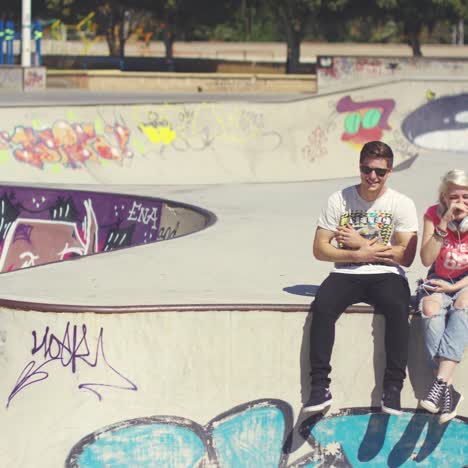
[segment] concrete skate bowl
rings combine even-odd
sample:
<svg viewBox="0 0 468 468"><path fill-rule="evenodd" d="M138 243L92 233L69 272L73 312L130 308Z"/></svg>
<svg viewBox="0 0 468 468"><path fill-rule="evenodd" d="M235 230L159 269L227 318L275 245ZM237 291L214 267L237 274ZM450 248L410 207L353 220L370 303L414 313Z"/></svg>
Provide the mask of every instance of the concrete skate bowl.
<svg viewBox="0 0 468 468"><path fill-rule="evenodd" d="M3 373L0 385L0 452L3 466L29 468L155 467L266 467L293 468L317 466L465 466L468 462L466 406L460 407L458 418L441 427L437 416L416 411L417 400L425 395L432 378L424 360L424 349L418 317L412 316L408 376L402 394L404 413L400 418L379 413L384 362L384 318L367 307L344 315L337 324L332 387L334 405L330 415L319 419L304 416L300 399L307 396L306 376L308 304L220 304L233 289L240 300L238 277L244 275L256 290L263 286L257 277L267 270L280 271L257 251L248 259L238 239L256 237L251 219L261 212L256 210L240 215L239 185L235 185L224 212L214 209L223 221L205 232L173 242L89 258L77 264L67 262L0 275L3 299L0 303L0 365ZM19 183L75 184L203 184L311 180L355 175L356 148L370 133L389 142L398 152L398 166L412 160L418 148L403 137L400 124L403 118L426 102L426 92L460 94L466 84L412 82L402 90L400 82L285 104L257 103L206 103L13 109L2 123L0 138L0 163L5 179ZM64 224L68 229L54 249L68 259L121 244L129 224L136 224L132 238L142 246L154 230L150 242L176 237L185 233L175 214L167 224L159 200L127 195L123 205L109 200L109 219L100 217L100 203L87 192L56 190L48 199L43 190L6 199L19 211L18 200L32 212L20 212L20 216ZM212 214L194 208L199 230L215 221ZM466 394L467 359L457 371L457 388ZM22 261L38 264L38 251L17 249ZM226 262L220 252L229 250L246 263ZM13 240L33 240L26 225ZM119 308L122 294L133 304ZM178 210L166 199L168 214ZM184 201L195 193L184 187ZM151 303L142 298L145 283ZM188 212L192 207L180 204L179 211ZM284 259L285 251L275 250L273 254ZM43 211L42 196L51 201ZM211 302L197 303L199 297L208 297ZM214 186L213 198L220 194ZM234 217L237 225L227 224Z"/></svg>
<svg viewBox="0 0 468 468"><path fill-rule="evenodd" d="M0 236L1 242L0 271L4 273L40 265L68 260L96 254L168 240L194 233L206 228L215 222L215 215L201 208L164 199L112 193L31 187L0 186Z"/></svg>
<svg viewBox="0 0 468 468"><path fill-rule="evenodd" d="M357 176L355 156L366 140L384 140L395 152L395 170L408 168L419 154L421 148L416 138L424 122L410 115L422 109L427 119L424 106L435 107L434 124L439 130L437 137L443 148L453 147L446 130L457 130L458 145L467 140L461 130L467 111L463 99L466 94L466 81L448 78L443 80L391 80L363 88L342 91L289 102L255 102L233 101L173 103L72 105L9 107L0 117L0 164L3 180L17 184L39 183L44 184L127 185L179 185L306 181ZM448 119L461 119L456 125L444 124L445 113L451 106L451 99L459 111L457 116L447 115ZM445 104L442 96L449 96Z"/></svg>

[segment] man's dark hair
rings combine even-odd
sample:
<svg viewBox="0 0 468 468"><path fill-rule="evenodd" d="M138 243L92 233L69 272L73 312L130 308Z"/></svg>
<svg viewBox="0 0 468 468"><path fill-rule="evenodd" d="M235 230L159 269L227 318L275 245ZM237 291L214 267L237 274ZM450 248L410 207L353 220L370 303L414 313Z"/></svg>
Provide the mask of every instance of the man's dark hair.
<svg viewBox="0 0 468 468"><path fill-rule="evenodd" d="M388 168L393 168L393 158L394 158L392 149L386 144L380 141L370 141L365 144L362 148L360 154L360 164L362 164L366 158L377 159L379 158L386 159Z"/></svg>

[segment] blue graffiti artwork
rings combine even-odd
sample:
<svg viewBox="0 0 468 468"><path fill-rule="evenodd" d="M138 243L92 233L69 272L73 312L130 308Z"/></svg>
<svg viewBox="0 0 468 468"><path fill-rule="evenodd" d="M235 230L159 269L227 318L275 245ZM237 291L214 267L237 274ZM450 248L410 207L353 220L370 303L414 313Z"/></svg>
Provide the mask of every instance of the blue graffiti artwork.
<svg viewBox="0 0 468 468"><path fill-rule="evenodd" d="M402 132L410 142L421 147L433 150L439 150L459 152L464 152L468 151L468 93L446 96L431 100L406 116L402 123Z"/></svg>
<svg viewBox="0 0 468 468"><path fill-rule="evenodd" d="M141 418L122 422L102 429L82 439L71 451L66 462L67 468L94 468L108 466L113 468L133 467L146 468L163 466L169 468L209 466L244 467L272 467L285 466L287 456L282 452L287 430L292 428L292 410L288 404L280 400L258 400L235 408L226 413L219 415L204 427L192 421L176 417L159 417Z"/></svg>
<svg viewBox="0 0 468 468"><path fill-rule="evenodd" d="M142 467L167 466L182 467L197 466L204 456L206 449L196 430L188 423L181 419L171 418L170 423L163 418L145 418L135 421L123 422L111 427L97 436L89 443L84 444L82 452L68 461L71 466L76 466L94 468L108 466L115 468L120 468L134 466Z"/></svg>
<svg viewBox="0 0 468 468"><path fill-rule="evenodd" d="M382 413L350 414L323 419L314 426L311 433L317 444L330 453L341 451L345 454L350 466L357 467L362 466L387 467L414 466L437 467L447 466L460 467L465 465L468 460L468 449L464 441L468 440L468 426L464 421L454 420L450 424L440 425L437 416L433 416L426 413L413 413L405 412L401 417L391 417ZM360 413L355 408L354 412Z"/></svg>
<svg viewBox="0 0 468 468"><path fill-rule="evenodd" d="M254 406L231 418L221 418L211 424L211 430L213 443L220 466L251 467L263 466L268 467L274 467L279 466L282 455L283 438L286 431L284 413L278 408L263 406ZM256 447L264 447L266 450L257 450Z"/></svg>
<svg viewBox="0 0 468 468"><path fill-rule="evenodd" d="M66 461L66 468L94 468L108 466L120 468L137 466L144 468L164 466L169 468L208 466L246 468L324 468L332 466L349 467L398 467L403 466L444 467L462 467L468 464L468 422L465 418L459 417L444 425L439 425L437 416L408 409L399 417L383 414L372 408L348 408L327 417L315 415L299 423L300 417L294 428L291 405L281 400L263 399L240 405L218 416L204 427L183 417L159 416L124 421L104 428L85 437L73 447ZM302 442L298 445L291 442L292 435L299 426ZM292 461L295 452L303 444L307 454Z"/></svg>

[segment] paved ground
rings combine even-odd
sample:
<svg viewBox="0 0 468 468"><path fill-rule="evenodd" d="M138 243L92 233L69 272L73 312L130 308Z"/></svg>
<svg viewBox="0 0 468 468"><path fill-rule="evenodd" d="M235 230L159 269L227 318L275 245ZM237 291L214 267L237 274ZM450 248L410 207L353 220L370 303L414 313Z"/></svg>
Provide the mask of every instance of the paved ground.
<svg viewBox="0 0 468 468"><path fill-rule="evenodd" d="M3 132L30 125L36 128L51 126L59 137L62 126L64 115L70 123L101 118L109 124L115 116L130 125L131 143L140 153L126 166L90 166L85 170L49 170L47 163L42 171L16 160L8 153L3 153L2 173L5 182L24 185L32 182L49 186L138 194L167 198L200 206L215 213L219 221L211 227L198 233L178 239L0 275L1 298L45 303L106 306L200 304L307 304L313 291L330 269L330 264L313 260L311 246L317 216L328 195L343 186L357 182L357 149L341 140L340 116L329 111L343 94L332 95L291 102L227 104L223 107L178 105L147 108L168 122L193 112L200 120L195 126L212 143L201 151L195 149L199 141L193 127L178 126L176 141L192 141L191 151L181 152L169 145L142 143L138 121L149 112L139 107L90 107L92 100L108 102L114 99L111 94L100 97L77 92L67 95L72 107L26 107L27 98L39 106L48 95L25 95L20 107L11 108L1 119ZM440 176L452 167L468 167L466 153L425 150L405 143L399 128L405 114L424 103L427 86L431 86L437 96L466 89L460 80L453 83L400 82L364 90L357 96L361 99L375 99L389 93L395 97L399 110L390 121L396 130L386 136L397 151L401 169L392 175L391 185L414 198L421 217L427 205L434 201ZM417 258L408 273L413 291L417 279L425 274L425 269ZM121 95L115 97L116 102L140 102L149 96ZM66 96L58 94L49 103L63 104ZM313 140L317 134L311 132L320 123L321 140ZM250 119L246 139L245 116ZM304 160L307 147L313 157ZM442 146L451 142L441 137ZM313 153L323 145L323 153ZM300 148L308 140L309 146Z"/></svg>
<svg viewBox="0 0 468 468"><path fill-rule="evenodd" d="M106 305L245 304L308 304L315 289L329 270L330 264L314 260L311 252L312 240L319 209L326 199L327 195L343 186L357 182L358 178L292 183L206 185L190 186L99 186L99 190L157 196L198 205L215 213L219 222L204 231L178 239L85 258L72 262L67 262L14 272L0 276L0 288L3 298L61 304ZM422 154L408 170L394 173L390 184L415 199L420 215L428 203L435 201L439 175L446 171L448 157L452 167L466 167L466 155L427 152ZM413 290L418 277L424 275L425 269L417 258L408 273Z"/></svg>
<svg viewBox="0 0 468 468"><path fill-rule="evenodd" d="M166 455L176 466L185 466L192 445L172 427L194 429L193 447L217 447L222 445L233 456L221 466L241 466L239 459L259 468L271 454L278 453L284 461L270 466L292 465L304 455L325 457L324 466L343 463L342 452L354 467L370 463L376 466L411 466L418 461L429 466L466 466L466 419L458 419L441 429L435 416L413 412L418 400L426 393L431 376L425 365L418 318L412 320L407 382L402 397L405 415L398 417L373 413L380 403L384 356L383 316L367 314L346 314L338 323L333 365L334 419L325 419L309 434L304 435L305 416L301 411L301 394L308 394L307 305L331 265L312 259L312 240L319 209L332 191L357 182L357 148L342 140L344 116L334 111L343 94L279 103L244 102L164 105L149 108L170 123L173 116L198 115L201 132L212 144L198 151L177 152L177 148L143 140L138 128L139 117L147 115L147 108L104 105L114 98L107 94L101 107L92 102L98 97L76 93L68 106L63 95L52 102L42 95L33 105L9 106L1 110L1 136L4 142L17 130L16 140L0 149L0 175L6 183L50 186L163 197L201 206L215 213L219 221L201 232L172 240L0 275L0 297L5 299L46 303L44 313L13 309L2 303L0 330L0 364L3 374L0 384L0 457L7 468L52 468L72 465L69 454L79 455L82 444L98 440L104 427L123 429L103 451L102 460L147 460L148 466ZM424 149L406 141L400 127L406 114L426 104L427 87L438 97L466 92L466 84L409 83L401 81L389 87L352 91L357 102L393 98L397 106L384 135L398 148L400 169L392 175L390 185L414 198L420 215L435 198L440 175L452 167L468 167L467 152ZM72 130L89 121L104 146L105 127L117 121L122 125L127 121L132 148L143 149L126 165L91 165L80 170L45 164L41 170L15 158L14 150L41 131L64 150L74 141ZM133 305L129 312L141 312L139 305L177 306L182 312L96 314L96 306ZM82 305L81 313L53 313L48 303ZM249 313L220 312L213 304L224 304L236 311L236 304L256 304ZM417 259L408 272L412 288L425 270ZM261 304L288 304L304 313L280 313ZM204 175L209 170L219 178L210 184L182 183ZM466 394L466 360L458 369L457 388ZM195 135L179 124L176 141L189 141ZM438 133L434 143L449 147L453 133ZM144 102L148 96L117 96L115 102ZM291 170L295 177L283 182L260 182L262 176L285 178ZM264 132L281 136L275 148L268 147ZM442 98L440 116L450 116L455 106L445 107ZM245 134L246 115L259 124ZM161 182L170 175L179 182L171 185ZM194 304L206 304L206 312L199 313ZM150 428L149 437L143 437L139 427ZM284 419L275 404L286 407ZM290 448L284 444L284 434L292 441ZM302 155L313 155L305 165ZM149 422L158 421L156 433ZM282 427L274 434L275 420ZM466 416L466 404L458 410ZM119 173L120 183L111 183ZM346 176L333 178L341 170Z"/></svg>
<svg viewBox="0 0 468 468"><path fill-rule="evenodd" d="M136 92L116 93L112 91L104 92L91 91L78 89L46 89L45 91L29 93L21 93L4 90L0 91L0 107L33 106L45 106L50 107L60 105L72 105L85 106L131 104L166 103L185 103L218 102L244 101L255 102L289 102L303 99L303 95L283 93L270 94L264 93L259 95L240 93L208 93L198 94L188 93Z"/></svg>

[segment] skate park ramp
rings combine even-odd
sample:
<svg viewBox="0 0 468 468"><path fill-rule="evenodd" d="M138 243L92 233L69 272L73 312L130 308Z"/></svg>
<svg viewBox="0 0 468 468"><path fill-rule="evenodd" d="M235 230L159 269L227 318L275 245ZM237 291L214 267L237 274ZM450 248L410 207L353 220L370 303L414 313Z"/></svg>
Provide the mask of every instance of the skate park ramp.
<svg viewBox="0 0 468 468"><path fill-rule="evenodd" d="M0 118L0 141L2 252L7 265L17 265L0 274L0 364L4 374L0 386L0 456L5 467L199 466L244 467L368 466L467 466L467 401L459 407L459 416L447 425L438 425L438 417L415 409L432 381L426 363L418 316L411 314L408 375L402 395L404 413L400 418L379 413L385 355L383 317L362 304L353 308L338 321L332 365L333 409L324 417L307 417L300 410L308 391L308 305L331 266L312 259L311 246L317 216L329 193L358 181L357 156L364 141L379 138L392 146L397 160L389 185L413 198L421 218L427 205L435 203L440 176L452 167L468 168L466 107L467 79L417 79L391 80L370 86L282 102L201 100L197 102L149 101L145 103L81 105L78 99L49 104L8 106ZM411 290L426 271L417 258L407 272ZM455 378L457 390L467 394L466 362L459 364ZM134 244L117 245L132 228ZM44 229L36 239L31 233Z"/></svg>
<svg viewBox="0 0 468 468"><path fill-rule="evenodd" d="M215 221L215 215L196 207L163 199L63 189L59 190L32 187L4 186L0 196L2 247L0 259L0 272L7 272L81 257L126 248L172 239L198 231L207 227Z"/></svg>

